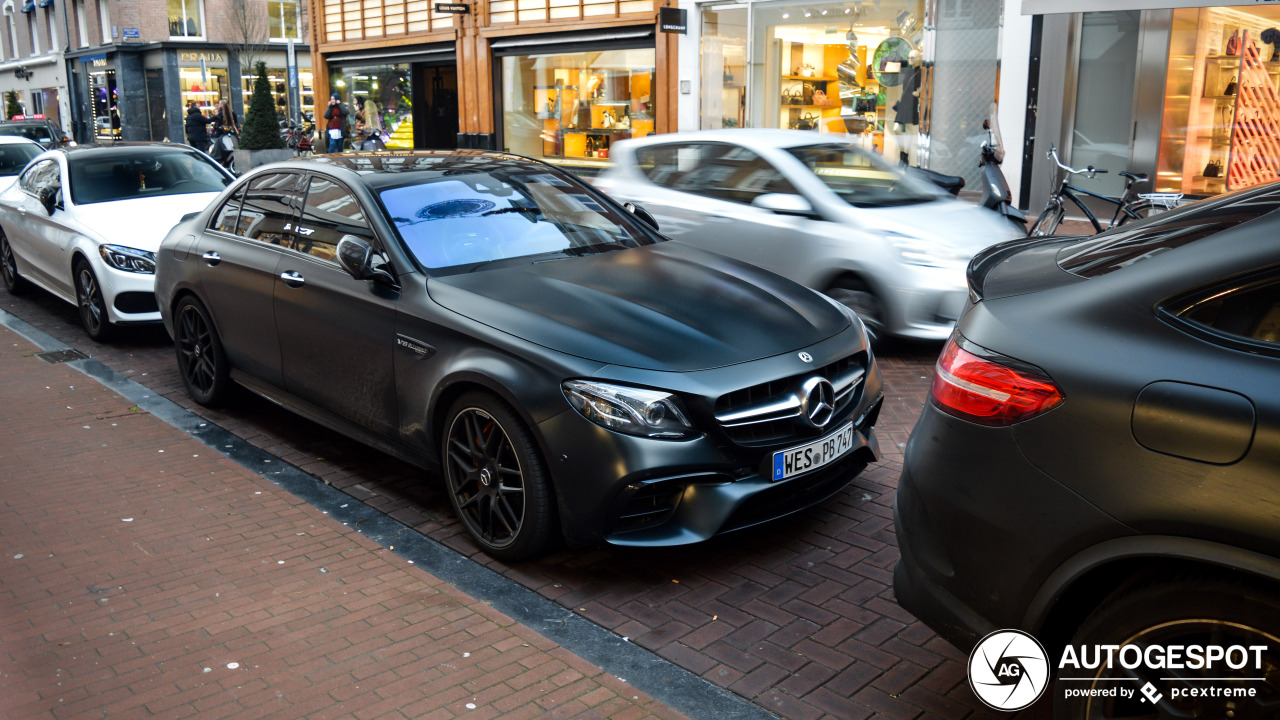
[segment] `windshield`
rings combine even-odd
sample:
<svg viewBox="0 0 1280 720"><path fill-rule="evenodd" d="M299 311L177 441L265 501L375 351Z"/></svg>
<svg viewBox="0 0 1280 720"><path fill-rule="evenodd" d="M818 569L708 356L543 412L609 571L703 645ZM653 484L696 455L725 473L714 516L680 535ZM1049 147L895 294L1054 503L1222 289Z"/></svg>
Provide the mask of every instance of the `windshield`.
<svg viewBox="0 0 1280 720"><path fill-rule="evenodd" d="M30 160L43 152L43 148L27 143L17 143L9 144L0 144L0 175L5 177L18 175Z"/></svg>
<svg viewBox="0 0 1280 720"><path fill-rule="evenodd" d="M787 148L788 152L802 162L825 184L843 200L854 207L882 207L923 203L937 199L938 193L922 182L906 176L871 154L849 144L828 144Z"/></svg>
<svg viewBox="0 0 1280 720"><path fill-rule="evenodd" d="M380 198L392 222L408 249L424 267L432 269L450 268L457 272L473 270L494 261L541 256L570 256L635 247L653 242L632 221L599 202L587 189L553 173L512 167L456 175L442 174L414 184L381 190Z"/></svg>
<svg viewBox="0 0 1280 720"><path fill-rule="evenodd" d="M43 145L49 145L53 143L53 138L48 128L42 125L0 125L0 135L14 136L23 137L40 143Z"/></svg>
<svg viewBox="0 0 1280 720"><path fill-rule="evenodd" d="M174 150L170 151L147 151L134 154L116 153L68 154L71 198L78 205L83 205L148 197L197 193L219 192L232 181L209 160L191 151Z"/></svg>

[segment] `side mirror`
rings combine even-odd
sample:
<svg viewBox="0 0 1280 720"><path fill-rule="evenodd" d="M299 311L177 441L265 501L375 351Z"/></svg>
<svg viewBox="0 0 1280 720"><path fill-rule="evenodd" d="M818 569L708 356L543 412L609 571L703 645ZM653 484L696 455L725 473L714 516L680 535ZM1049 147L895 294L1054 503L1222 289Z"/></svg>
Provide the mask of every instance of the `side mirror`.
<svg viewBox="0 0 1280 720"><path fill-rule="evenodd" d="M51 217L58 205L57 195L58 193L58 188L50 186L46 186L39 191L38 200Z"/></svg>
<svg viewBox="0 0 1280 720"><path fill-rule="evenodd" d="M391 274L380 268L373 267L372 263L374 252L371 245L363 239L350 235L343 235L337 245L337 259L342 268L357 280L371 280L377 283L387 285L395 285L395 279Z"/></svg>
<svg viewBox="0 0 1280 720"><path fill-rule="evenodd" d="M755 207L770 211L776 214L815 218L819 217L807 199L800 195L779 193L768 193L755 197L751 204Z"/></svg>
<svg viewBox="0 0 1280 720"><path fill-rule="evenodd" d="M622 207L632 214L655 231L659 231L659 225L655 217L649 211L634 203L628 202Z"/></svg>

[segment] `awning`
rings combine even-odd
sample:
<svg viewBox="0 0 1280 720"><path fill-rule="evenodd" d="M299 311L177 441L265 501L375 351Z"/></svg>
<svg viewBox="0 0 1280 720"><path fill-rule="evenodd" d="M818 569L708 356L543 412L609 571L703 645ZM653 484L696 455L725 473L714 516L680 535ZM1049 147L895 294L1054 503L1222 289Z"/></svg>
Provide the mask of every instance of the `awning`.
<svg viewBox="0 0 1280 720"><path fill-rule="evenodd" d="M1186 8L1236 6L1247 4L1247 0L1236 0L1232 1L1216 0L1022 0L1021 15L1037 15L1063 13ZM1255 1L1255 5L1264 6L1272 3Z"/></svg>
<svg viewBox="0 0 1280 720"><path fill-rule="evenodd" d="M35 8L35 4L34 0L25 0L21 12L25 13L29 13L34 12Z"/></svg>
<svg viewBox="0 0 1280 720"><path fill-rule="evenodd" d="M55 0L37 0L36 6L41 8L52 7L54 4Z"/></svg>
<svg viewBox="0 0 1280 720"><path fill-rule="evenodd" d="M551 45L582 44L624 40L637 41L653 37L654 29L652 24L637 28L620 28L613 30L534 34L530 35L508 36L493 40L490 44L491 49L496 50L534 46Z"/></svg>
<svg viewBox="0 0 1280 720"><path fill-rule="evenodd" d="M343 53L334 53L326 56L326 61L330 67L341 66L412 63L433 61L444 62L454 61L456 57L456 44L452 42L389 47L377 50L355 51Z"/></svg>

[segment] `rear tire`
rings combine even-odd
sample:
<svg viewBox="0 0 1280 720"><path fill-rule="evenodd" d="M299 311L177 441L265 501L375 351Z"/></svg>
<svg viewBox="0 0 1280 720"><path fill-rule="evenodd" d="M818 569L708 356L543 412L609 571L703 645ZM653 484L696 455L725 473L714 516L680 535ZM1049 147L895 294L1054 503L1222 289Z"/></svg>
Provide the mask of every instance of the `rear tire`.
<svg viewBox="0 0 1280 720"><path fill-rule="evenodd" d="M1117 220L1117 226L1122 226L1130 222L1137 222L1145 219L1150 216L1152 205L1148 200L1140 200L1129 205L1128 208L1129 212L1121 212Z"/></svg>
<svg viewBox="0 0 1280 720"><path fill-rule="evenodd" d="M1058 720L1090 720L1098 718L1156 718L1189 717L1250 719L1273 718L1280 694L1280 602L1272 589L1224 577L1194 577L1135 583L1114 593L1082 623L1070 642L1076 648L1106 644L1146 646L1197 645L1266 645L1261 668L1254 667L1254 655L1250 652L1248 663L1237 671L1220 662L1207 670L1178 669L1173 671L1140 667L1127 671L1118 662L1109 670L1104 665L1094 670L1067 668L1059 672L1068 677L1096 677L1094 683L1059 681L1054 693L1054 717ZM1200 679L1212 677L1242 678L1264 676L1264 681L1226 680L1217 685L1257 690L1253 698L1172 698L1171 688L1206 687ZM1130 698L1065 698L1064 684L1073 688L1127 686L1136 691ZM1141 687L1150 682L1163 697L1154 707L1142 700ZM1182 680L1161 681L1160 676L1181 676Z"/></svg>
<svg viewBox="0 0 1280 720"><path fill-rule="evenodd" d="M1053 235L1064 217L1065 210L1061 204L1053 203L1046 208L1027 231L1027 237L1040 237Z"/></svg>
<svg viewBox="0 0 1280 720"><path fill-rule="evenodd" d="M231 386L228 361L216 330L204 306L194 297L186 296L177 304L174 314L174 339L179 371L188 394L196 402L205 406L217 406L224 400Z"/></svg>
<svg viewBox="0 0 1280 720"><path fill-rule="evenodd" d="M28 282L19 275L14 254L6 235L0 230L0 275L8 292L14 295L22 295L29 287Z"/></svg>

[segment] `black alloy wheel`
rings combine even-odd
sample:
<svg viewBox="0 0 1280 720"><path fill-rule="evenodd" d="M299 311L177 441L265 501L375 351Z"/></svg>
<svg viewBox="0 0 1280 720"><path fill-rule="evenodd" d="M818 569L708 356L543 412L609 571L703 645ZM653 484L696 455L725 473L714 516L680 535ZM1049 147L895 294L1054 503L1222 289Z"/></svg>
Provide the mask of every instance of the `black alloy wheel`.
<svg viewBox="0 0 1280 720"><path fill-rule="evenodd" d="M1247 665L1234 670L1220 660L1209 669L1150 669L1143 664L1128 670L1117 661L1110 670L1104 665L1095 670L1060 669L1062 677L1094 676L1094 682L1058 681L1054 696L1054 717L1059 720L1114 719L1172 720L1176 718L1230 718L1234 720L1255 720L1280 718L1280 602L1272 590L1226 578L1195 578L1132 584L1130 589L1117 592L1084 621L1070 643L1076 648L1109 645L1132 645L1143 649L1200 646L1267 646L1260 656L1261 667L1255 667L1256 654L1247 652ZM1134 691L1129 697L1065 697L1066 689L1109 688L1119 685ZM1155 703L1145 701L1142 690L1149 682L1161 696ZM1238 697L1213 692L1217 689L1228 689ZM1178 664L1185 665L1189 657L1183 656Z"/></svg>
<svg viewBox="0 0 1280 720"><path fill-rule="evenodd" d="M854 311L862 321L869 335L868 342L878 342L885 337L885 322L883 305L877 296L860 280L849 278L841 278L826 292L828 296Z"/></svg>
<svg viewBox="0 0 1280 720"><path fill-rule="evenodd" d="M553 539L554 511L546 471L533 440L523 424L507 406L490 395L473 392L460 397L450 410L443 440L443 463L451 502L471 537L490 555L505 561L522 560L547 552Z"/></svg>
<svg viewBox="0 0 1280 720"><path fill-rule="evenodd" d="M27 289L27 282L19 275L14 254L6 235L0 230L0 273L6 290L12 294L20 294Z"/></svg>
<svg viewBox="0 0 1280 720"><path fill-rule="evenodd" d="M199 404L207 406L217 405L224 399L230 386L229 365L219 338L205 309L194 297L186 296L179 302L174 315L174 338L178 364L181 377L189 395Z"/></svg>
<svg viewBox="0 0 1280 720"><path fill-rule="evenodd" d="M74 267L76 298L80 320L89 337L97 341L106 340L113 332L99 282L88 263L81 258Z"/></svg>

